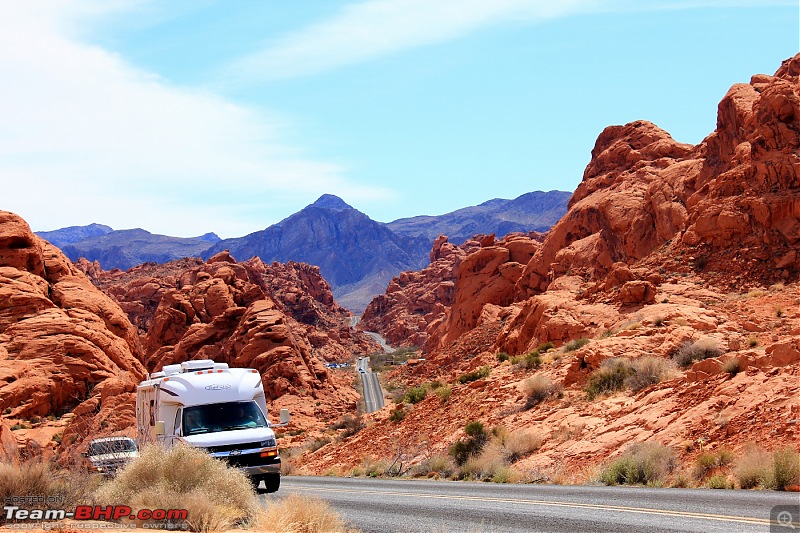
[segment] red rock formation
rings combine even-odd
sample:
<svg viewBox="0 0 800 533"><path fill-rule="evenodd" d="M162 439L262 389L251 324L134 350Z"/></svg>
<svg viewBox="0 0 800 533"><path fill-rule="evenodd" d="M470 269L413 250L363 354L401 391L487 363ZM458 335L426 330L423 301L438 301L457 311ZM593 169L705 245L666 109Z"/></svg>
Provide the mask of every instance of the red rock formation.
<svg viewBox="0 0 800 533"><path fill-rule="evenodd" d="M418 272L404 272L391 280L384 295L380 295L373 300L365 310L359 325L360 329L379 332L391 345L414 346L422 346L428 338L427 328L430 324L444 320L445 309L453 304L455 293L455 273L462 260L471 252L479 248L480 244L473 239L460 246L456 246L449 242L446 236L441 235L435 240L430 255L430 265Z"/></svg>
<svg viewBox="0 0 800 533"><path fill-rule="evenodd" d="M78 444L87 434L88 428L100 431L99 421L116 417L116 403L121 395L133 391L145 372L139 360L142 353L137 333L119 306L95 287L58 249L34 235L26 223L19 216L0 210L0 410L7 419L58 414L71 410L79 414L71 430ZM81 418L82 413L91 413L90 419ZM113 424L106 423L105 428L112 429Z"/></svg>
<svg viewBox="0 0 800 533"><path fill-rule="evenodd" d="M717 130L696 147L677 143L656 126L644 121L606 128L599 137L581 183L570 202L570 210L547 235L510 290L503 282L502 266L509 262L503 243L484 238L481 249L462 260L455 281L453 303L436 329L429 329L427 361L421 365L396 369L390 379L411 386L437 380L452 385L452 398L444 404L434 394L412 407L401 423L389 420L390 407L375 416L375 423L341 446L330 446L303 458L310 472L353 466L353 450L371 449L374 460L390 458L409 435L422 435L424 442L407 442L411 463L447 450L468 421L479 419L487 424L534 431L542 437L543 448L518 464L521 471L553 472L566 467L580 479L587 466L601 464L634 441L655 441L674 447L690 465L700 451L725 447L738 451L755 441L769 448L797 445L800 410L800 295L798 243L800 236L800 54L784 63L774 76L755 75L749 84L735 85L720 103ZM682 347L700 343L717 347L722 354L667 373L662 381L635 392L628 390L587 402L583 388L589 375L610 358L653 356L668 359ZM535 372L565 386L564 398L526 412L522 384L535 371L499 361L496 353L523 354L550 340L557 346L542 355L542 364ZM461 385L458 376L484 366L491 368L489 377ZM570 352L563 343L584 336L589 343Z"/></svg>

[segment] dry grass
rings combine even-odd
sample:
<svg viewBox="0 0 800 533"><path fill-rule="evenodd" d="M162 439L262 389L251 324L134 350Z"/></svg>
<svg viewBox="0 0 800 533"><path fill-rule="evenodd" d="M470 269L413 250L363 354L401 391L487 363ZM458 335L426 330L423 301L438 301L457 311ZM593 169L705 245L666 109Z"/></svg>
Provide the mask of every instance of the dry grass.
<svg viewBox="0 0 800 533"><path fill-rule="evenodd" d="M259 515L253 526L258 531L274 533L357 533L357 530L349 528L331 508L327 503L319 499L293 494L284 499L270 503L265 511Z"/></svg>
<svg viewBox="0 0 800 533"><path fill-rule="evenodd" d="M516 483L522 478L521 474L507 464L506 461L505 450L499 445L494 443L489 445L478 455L468 458L466 462L462 465L460 473L462 479L469 480L487 480L499 483Z"/></svg>
<svg viewBox="0 0 800 533"><path fill-rule="evenodd" d="M744 452L737 462L734 472L735 477L739 485L743 489L747 489L754 488L762 484L767 480L768 474L768 466L770 462L770 454L763 449L753 446L745 448Z"/></svg>
<svg viewBox="0 0 800 533"><path fill-rule="evenodd" d="M694 362L718 356L725 352L720 347L717 340L710 337L704 337L692 342L686 342L682 344L673 356L674 361L681 367L688 367Z"/></svg>
<svg viewBox="0 0 800 533"><path fill-rule="evenodd" d="M523 392L527 398L524 409L530 409L542 402L548 399L561 396L563 388L560 384L556 384L544 376L540 375L536 375L528 379L523 384Z"/></svg>
<svg viewBox="0 0 800 533"><path fill-rule="evenodd" d="M0 501L6 502L9 497L37 496L54 499L68 507L88 502L99 478L88 473L82 469L77 467L69 469L58 468L52 463L39 460L33 460L22 464L0 463Z"/></svg>
<svg viewBox="0 0 800 533"><path fill-rule="evenodd" d="M514 462L528 455L541 448L544 439L540 434L525 430L518 430L508 435L503 442L503 448L505 449L506 459L509 462Z"/></svg>
<svg viewBox="0 0 800 533"><path fill-rule="evenodd" d="M96 495L99 505L128 505L135 510L147 508L188 509L188 526L195 531L209 531L222 530L253 521L258 513L259 505L250 481L243 472L211 457L204 451L186 446L180 446L167 450L153 445L143 449L138 457L119 473L117 477L100 487Z"/></svg>
<svg viewBox="0 0 800 533"><path fill-rule="evenodd" d="M672 361L663 358L652 356L642 356L630 362L632 372L624 381L624 385L632 391L637 392L649 386L674 377L677 373L675 365Z"/></svg>

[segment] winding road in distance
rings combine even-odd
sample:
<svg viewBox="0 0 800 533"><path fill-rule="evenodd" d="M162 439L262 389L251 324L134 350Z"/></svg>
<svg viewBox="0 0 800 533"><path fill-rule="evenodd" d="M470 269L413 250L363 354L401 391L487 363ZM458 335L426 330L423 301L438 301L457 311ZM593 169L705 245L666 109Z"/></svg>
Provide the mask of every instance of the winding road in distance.
<svg viewBox="0 0 800 533"><path fill-rule="evenodd" d="M383 393L377 375L370 370L368 357L359 357L357 364L357 369L362 381L365 406L365 412L370 413L379 410L384 407L385 403ZM376 341L381 347L385 353L389 353L393 350L386 342L384 338L375 332L363 331ZM356 315L350 318L350 326L354 328L358 323L361 317Z"/></svg>
<svg viewBox="0 0 800 533"><path fill-rule="evenodd" d="M267 501L282 498L294 493L324 499L347 522L365 533L461 533L521 533L554 532L572 533L595 532L636 533L686 532L709 533L749 532L770 533L800 531L800 494L769 491L634 488L596 486L506 485L488 483L289 476L283 478L280 492L262 496Z"/></svg>

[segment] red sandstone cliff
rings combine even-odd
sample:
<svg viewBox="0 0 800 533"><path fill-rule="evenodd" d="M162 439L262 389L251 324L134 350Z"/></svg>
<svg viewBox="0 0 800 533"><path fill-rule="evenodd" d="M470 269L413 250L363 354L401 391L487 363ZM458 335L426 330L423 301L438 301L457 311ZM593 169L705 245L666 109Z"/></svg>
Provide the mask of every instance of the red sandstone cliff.
<svg viewBox="0 0 800 533"><path fill-rule="evenodd" d="M136 331L118 305L100 291L56 248L34 235L26 223L19 216L0 210L0 411L5 419L26 419L70 412L75 416L63 431L63 439L72 444L103 433L124 429L133 417L132 392L146 373L140 361L142 351Z"/></svg>

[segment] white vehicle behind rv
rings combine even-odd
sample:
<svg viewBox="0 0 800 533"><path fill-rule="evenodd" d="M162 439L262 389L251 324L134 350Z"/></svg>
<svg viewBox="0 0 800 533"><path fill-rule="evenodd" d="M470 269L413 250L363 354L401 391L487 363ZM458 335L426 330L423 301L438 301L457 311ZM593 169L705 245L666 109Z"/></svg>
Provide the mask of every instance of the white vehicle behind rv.
<svg viewBox="0 0 800 533"><path fill-rule="evenodd" d="M204 449L212 456L226 461L232 466L241 468L251 479L257 488L263 479L267 492L277 491L280 485L281 462L273 428L289 424L289 410L280 409L280 424L271 424L267 414L266 399L260 375L256 369L231 368L225 363L216 363L211 360L194 360L163 367L162 371L151 375L137 387L136 411L139 447L148 444L159 444L168 448L181 443Z"/></svg>

